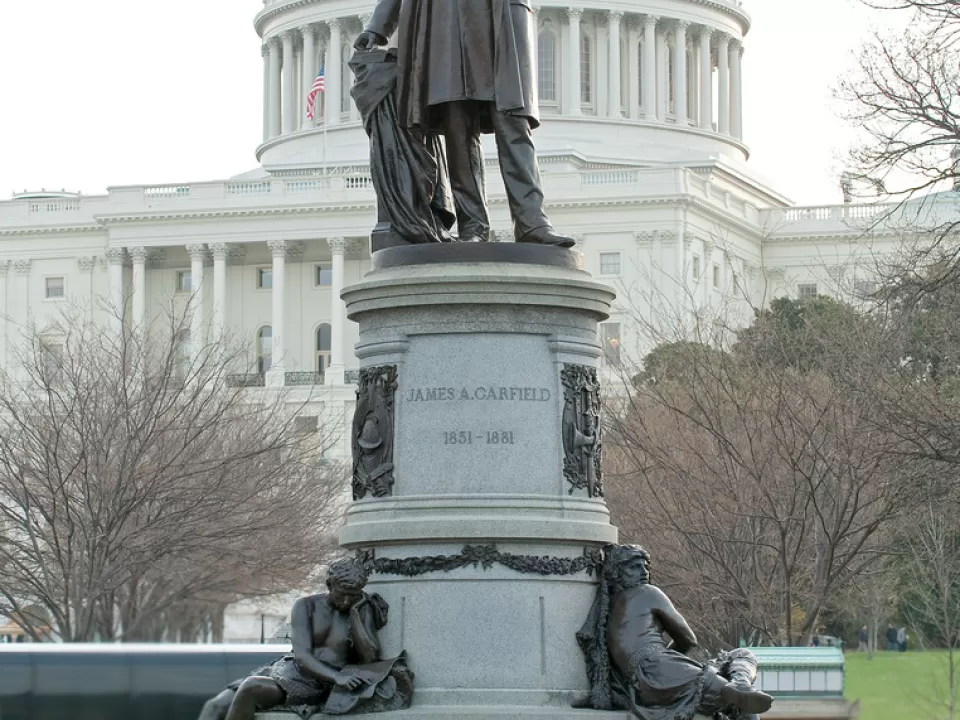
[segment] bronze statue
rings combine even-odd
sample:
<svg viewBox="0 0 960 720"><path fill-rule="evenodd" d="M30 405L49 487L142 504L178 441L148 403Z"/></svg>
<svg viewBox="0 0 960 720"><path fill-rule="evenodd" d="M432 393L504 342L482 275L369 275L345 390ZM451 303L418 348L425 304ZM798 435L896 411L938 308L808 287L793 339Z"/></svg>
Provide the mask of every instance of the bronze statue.
<svg viewBox="0 0 960 720"><path fill-rule="evenodd" d="M706 664L699 663L685 654L697 646L697 639L685 620L662 590L649 583L650 555L641 547L630 545L615 545L607 548L597 597L585 624L576 637L585 655L591 688L589 697L580 705L585 707L628 710L642 720L690 720L697 713L710 717L746 720L770 709L774 698L752 687L756 677L756 659L750 651L742 648L727 652ZM664 644L664 633L669 636L671 644Z"/></svg>
<svg viewBox="0 0 960 720"><path fill-rule="evenodd" d="M397 366L361 368L356 396L357 400L352 426L353 474L352 487L354 500L360 500L369 495L377 498L391 496L394 482L393 472L394 400L397 383Z"/></svg>
<svg viewBox="0 0 960 720"><path fill-rule="evenodd" d="M234 683L206 704L199 720L253 720L256 712L279 707L296 712L306 719L317 713L333 715L392 711L410 707L414 675L407 667L404 653L393 659L383 659L377 633L387 622L388 605L378 594L367 595L363 590L368 576L364 567L353 558L332 563L327 576L328 593L304 597L294 604L291 617L292 653L259 670L253 675Z"/></svg>
<svg viewBox="0 0 960 720"><path fill-rule="evenodd" d="M600 419L600 388L596 368L573 364L566 364L560 374L565 394L562 424L564 455L564 474L570 485L569 492L585 488L590 498L604 497L601 466L602 458L602 433Z"/></svg>
<svg viewBox="0 0 960 720"><path fill-rule="evenodd" d="M354 44L360 52L387 44L387 39L399 28L397 96L399 121L404 127L427 135L439 133L445 137L447 164L455 207L460 241L488 240L490 229L484 182L484 164L479 138L480 133L495 133L499 159L517 241L572 247L574 239L556 234L544 212L540 176L531 131L540 124L534 72L532 8L529 0L379 0L372 16Z"/></svg>

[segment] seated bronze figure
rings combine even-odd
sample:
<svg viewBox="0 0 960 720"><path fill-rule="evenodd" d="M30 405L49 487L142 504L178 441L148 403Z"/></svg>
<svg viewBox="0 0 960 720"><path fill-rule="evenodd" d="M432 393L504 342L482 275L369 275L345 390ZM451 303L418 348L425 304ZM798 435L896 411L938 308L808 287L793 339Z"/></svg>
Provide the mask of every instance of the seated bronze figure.
<svg viewBox="0 0 960 720"><path fill-rule="evenodd" d="M628 710L642 720L691 720L695 714L731 720L746 720L771 708L773 698L753 687L757 668L755 656L746 649L734 649L703 665L685 654L697 646L697 639L687 623L663 591L650 583L650 555L639 546L622 545L607 547L599 591L587 621L576 637L585 655L591 688L589 697L577 705L605 710L616 709ZM664 642L664 633L671 639L670 645Z"/></svg>
<svg viewBox="0 0 960 720"><path fill-rule="evenodd" d="M296 712L306 719L317 713L332 715L391 711L410 707L414 676L406 665L404 653L393 659L383 659L377 633L387 622L388 605L379 595L363 593L368 577L364 567L350 558L332 563L326 581L329 592L302 598L294 604L291 617L292 652L246 678L235 682L205 705L199 720L253 720L256 712L271 709L281 709Z"/></svg>

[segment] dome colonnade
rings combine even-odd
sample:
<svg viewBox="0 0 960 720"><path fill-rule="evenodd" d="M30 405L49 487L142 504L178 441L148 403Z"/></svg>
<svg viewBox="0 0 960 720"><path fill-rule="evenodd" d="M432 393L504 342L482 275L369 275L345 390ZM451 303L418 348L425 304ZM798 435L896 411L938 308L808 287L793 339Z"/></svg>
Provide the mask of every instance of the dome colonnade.
<svg viewBox="0 0 960 720"><path fill-rule="evenodd" d="M622 119L697 129L743 141L743 38L751 23L737 0L650 0L604 8L534 3L538 90L544 115L561 115L565 119L588 118ZM355 37L365 24L375 3L367 2L359 14L343 12L342 4L325 0L265 0L265 8L257 17L256 26L263 39L264 73L264 143L319 126L332 127L359 122L359 114L348 93L353 77L347 66ZM313 119L307 117L307 97L321 67L326 77L321 110Z"/></svg>

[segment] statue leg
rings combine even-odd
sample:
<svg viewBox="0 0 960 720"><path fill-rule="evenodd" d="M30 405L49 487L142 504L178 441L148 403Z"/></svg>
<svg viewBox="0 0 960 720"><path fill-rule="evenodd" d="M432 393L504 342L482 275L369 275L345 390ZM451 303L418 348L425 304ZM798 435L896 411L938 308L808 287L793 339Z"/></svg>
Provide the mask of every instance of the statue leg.
<svg viewBox="0 0 960 720"><path fill-rule="evenodd" d="M245 679L241 684L226 716L225 720L253 720L258 709L266 709L283 703L286 697L284 692L273 679L266 677L253 676Z"/></svg>
<svg viewBox="0 0 960 720"><path fill-rule="evenodd" d="M541 243L571 248L575 243L573 239L556 234L543 210L544 195L542 189L538 163L529 120L525 117L502 112L492 106L491 115L495 134L500 166L514 227L516 241Z"/></svg>
<svg viewBox="0 0 960 720"><path fill-rule="evenodd" d="M484 163L477 124L477 103L456 101L445 103L442 107L442 122L446 145L447 163L451 189L456 209L459 238L463 240L489 240L490 226L485 197Z"/></svg>
<svg viewBox="0 0 960 720"><path fill-rule="evenodd" d="M230 689L226 689L206 702L197 720L225 720L227 714L237 691Z"/></svg>

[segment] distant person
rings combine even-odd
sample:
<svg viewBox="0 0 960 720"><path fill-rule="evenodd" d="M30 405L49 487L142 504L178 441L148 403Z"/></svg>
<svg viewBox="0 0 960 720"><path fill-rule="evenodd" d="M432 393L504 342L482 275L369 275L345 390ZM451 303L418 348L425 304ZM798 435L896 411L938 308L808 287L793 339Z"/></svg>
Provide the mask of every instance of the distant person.
<svg viewBox="0 0 960 720"><path fill-rule="evenodd" d="M900 627L897 632L897 650L900 652L906 652L907 642L908 636L904 627Z"/></svg>
<svg viewBox="0 0 960 720"><path fill-rule="evenodd" d="M858 632L858 652L868 652L869 648L869 633L867 625L863 625Z"/></svg>
<svg viewBox="0 0 960 720"><path fill-rule="evenodd" d="M892 624L888 624L885 637L886 637L887 651L893 651L897 650L897 643L898 645L897 637L898 633L896 628Z"/></svg>

